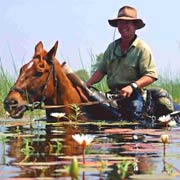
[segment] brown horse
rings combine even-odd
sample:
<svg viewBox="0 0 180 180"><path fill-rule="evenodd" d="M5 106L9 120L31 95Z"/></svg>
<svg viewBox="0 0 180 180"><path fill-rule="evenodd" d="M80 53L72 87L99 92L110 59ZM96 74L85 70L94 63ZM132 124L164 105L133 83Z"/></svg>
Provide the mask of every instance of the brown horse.
<svg viewBox="0 0 180 180"><path fill-rule="evenodd" d="M39 102L43 102L47 105L66 105L74 103L80 103L88 100L84 98L84 95L80 88L75 88L64 72L59 62L55 57L58 45L57 41L49 52L44 50L42 42L40 42L36 45L33 58L26 64L21 68L19 76L13 87L11 89L9 93L4 102L5 106L5 109L9 112L11 117L16 118L22 118L23 114L26 109L28 104L38 101ZM48 117L50 112L54 111L59 112L71 113L72 109L68 107L64 107L60 109L46 109Z"/></svg>
<svg viewBox="0 0 180 180"><path fill-rule="evenodd" d="M50 113L55 112L64 112L69 115L73 110L68 105L76 104L80 104L84 102L88 102L89 100L86 93L83 90L78 83L73 83L70 74L66 73L65 62L62 66L55 57L58 45L58 41L48 52L44 50L42 42L40 42L35 46L35 50L33 58L26 64L21 67L19 76L14 85L10 90L4 102L4 106L5 110L9 113L11 117L15 118L19 118L23 117L24 112L28 109L28 105L38 102L43 103L47 106L57 105L57 108L47 108L46 113L47 117L50 117ZM109 118L108 113L100 112L96 113L97 111L97 105L91 106L90 111L93 114L102 114ZM63 107L58 107L59 104ZM74 80L77 78L75 76Z"/></svg>

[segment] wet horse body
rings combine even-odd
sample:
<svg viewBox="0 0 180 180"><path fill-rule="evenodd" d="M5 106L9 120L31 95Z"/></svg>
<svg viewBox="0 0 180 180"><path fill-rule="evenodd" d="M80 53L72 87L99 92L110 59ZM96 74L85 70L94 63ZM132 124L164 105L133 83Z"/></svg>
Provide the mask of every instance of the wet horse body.
<svg viewBox="0 0 180 180"><path fill-rule="evenodd" d="M55 57L58 45L57 41L49 52L44 50L42 42L39 42L36 46L34 55L31 61L26 64L21 68L19 76L13 87L11 89L4 102L5 110L9 112L10 116L14 118L21 118L26 110L27 109L27 105L36 102L42 102L46 105L59 105L78 104L87 101L83 92L80 87L73 87L72 83L63 70L63 68ZM56 112L64 112L68 114L72 112L72 108L64 106L60 108L52 108L46 109L46 114L48 118L51 112L55 111Z"/></svg>

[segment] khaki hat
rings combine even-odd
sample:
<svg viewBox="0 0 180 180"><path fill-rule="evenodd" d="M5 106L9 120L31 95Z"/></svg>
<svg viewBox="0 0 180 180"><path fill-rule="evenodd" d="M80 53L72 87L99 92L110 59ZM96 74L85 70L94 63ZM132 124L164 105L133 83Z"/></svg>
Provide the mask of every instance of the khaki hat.
<svg viewBox="0 0 180 180"><path fill-rule="evenodd" d="M136 29L139 29L144 27L145 25L145 24L142 19L137 18L137 12L135 8L129 6L125 6L121 8L119 9L121 10L119 10L117 18L108 20L109 24L114 27L117 27L117 22L120 20L135 21Z"/></svg>

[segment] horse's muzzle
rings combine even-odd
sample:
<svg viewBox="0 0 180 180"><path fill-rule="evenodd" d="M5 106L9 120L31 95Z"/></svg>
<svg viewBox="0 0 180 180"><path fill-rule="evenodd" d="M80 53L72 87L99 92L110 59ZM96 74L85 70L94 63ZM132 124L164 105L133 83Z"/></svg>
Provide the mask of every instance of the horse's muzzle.
<svg viewBox="0 0 180 180"><path fill-rule="evenodd" d="M18 102L16 100L12 99L11 100L5 99L4 104L4 108L6 111L11 117L16 119L24 117L23 116L25 111L27 110L27 106L25 105L22 106L18 106Z"/></svg>

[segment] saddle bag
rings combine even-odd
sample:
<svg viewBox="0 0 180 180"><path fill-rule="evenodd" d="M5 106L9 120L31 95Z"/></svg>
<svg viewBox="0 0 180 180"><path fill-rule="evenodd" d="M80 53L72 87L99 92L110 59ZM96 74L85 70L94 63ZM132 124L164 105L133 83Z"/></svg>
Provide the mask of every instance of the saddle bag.
<svg viewBox="0 0 180 180"><path fill-rule="evenodd" d="M145 100L145 106L144 108L147 114L156 116L157 118L161 116L166 115L174 111L174 107L173 100L171 94L170 94L164 89L156 87L152 88L150 88L145 90L144 94L147 94L144 96Z"/></svg>

